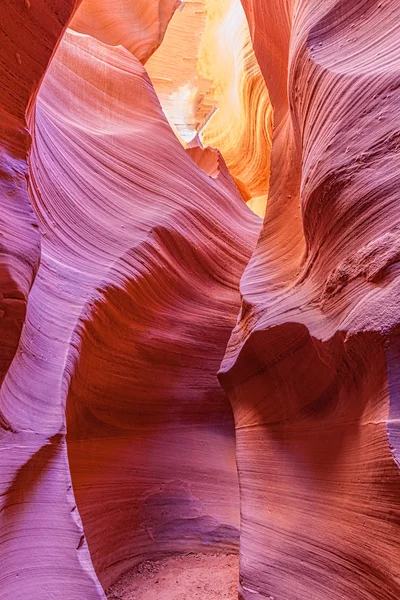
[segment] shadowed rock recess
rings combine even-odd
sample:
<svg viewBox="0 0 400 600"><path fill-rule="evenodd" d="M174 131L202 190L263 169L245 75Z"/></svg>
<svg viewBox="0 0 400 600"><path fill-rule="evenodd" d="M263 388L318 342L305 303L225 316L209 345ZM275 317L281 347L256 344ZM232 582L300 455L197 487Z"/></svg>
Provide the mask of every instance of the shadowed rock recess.
<svg viewBox="0 0 400 600"><path fill-rule="evenodd" d="M0 600L223 600L400 600L400 51L399 1L395 0L1 0L0 13Z"/></svg>

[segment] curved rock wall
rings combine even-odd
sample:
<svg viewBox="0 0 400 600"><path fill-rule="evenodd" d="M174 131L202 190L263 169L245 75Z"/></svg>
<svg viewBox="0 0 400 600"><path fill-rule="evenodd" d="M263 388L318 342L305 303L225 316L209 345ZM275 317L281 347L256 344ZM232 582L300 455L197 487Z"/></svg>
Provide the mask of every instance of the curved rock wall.
<svg viewBox="0 0 400 600"><path fill-rule="evenodd" d="M3 1L0 10L0 402L0 600L105 599L103 590L130 566L174 552L238 551L240 534L240 599L397 600L400 596L398 539L400 511L399 444L398 236L399 36L396 0L243 0L259 69L241 33L236 88L241 104L237 148L226 164L221 156L233 143L222 126L213 133L221 150L202 147L197 138L185 149L169 125L153 87L176 92L173 82L159 83L166 60L162 50L152 58L179 3L174 0L143 2L84 1L65 32L78 3L53 0ZM186 23L216 18L209 31L224 29L219 8L230 4L224 0L217 6L193 2ZM188 60L178 87L197 68L198 34L192 30L182 39ZM246 207L247 191L269 197L264 223ZM229 105L214 120L229 124ZM214 90L204 104L230 95ZM268 137L272 102L273 113L272 148ZM266 139L258 141L267 118ZM172 20L171 32L183 32Z"/></svg>
<svg viewBox="0 0 400 600"><path fill-rule="evenodd" d="M99 577L105 587L130 565L175 550L237 550L239 507L232 412L217 379L217 371L239 307L238 281L258 236L261 221L247 209L219 153L195 147L186 153L168 126L145 70L135 56L123 48L71 31L66 32L35 98L37 87L74 7L53 4L32 7L27 1L22 9L4 6L6 59L2 74L4 107L2 125L4 155L2 184L4 188L2 290L5 307L2 359L4 378L0 391L2 467L2 567L0 598L103 598ZM28 173L25 159L30 145L26 117L33 139ZM27 49L20 46L18 25L27 33ZM95 575L86 539L96 568ZM39 46L48 38L48 48Z"/></svg>
<svg viewBox="0 0 400 600"><path fill-rule="evenodd" d="M162 41L170 20L177 8L183 4L181 0L83 0L70 23L70 27L79 33L89 35L110 46L121 46L127 49L139 60L144 64Z"/></svg>
<svg viewBox="0 0 400 600"><path fill-rule="evenodd" d="M96 600L104 597L91 563L81 524L76 512L68 467L65 438L60 431L60 424L53 421L52 410L40 410L31 395L32 375L40 362L49 360L33 343L29 349L25 342L28 332L44 326L43 310L34 321L29 323L31 297L30 292L40 260L40 238L37 219L29 203L27 185L28 170L27 163L30 142L25 113L31 113L38 86L60 37L75 7L74 1L60 2L44 0L19 2L5 0L0 7L0 148L0 188L1 204L0 229L0 383L0 473L0 597L5 600L48 599L62 596L67 600L82 598ZM59 397L47 399L55 407L59 405Z"/></svg>
<svg viewBox="0 0 400 600"><path fill-rule="evenodd" d="M238 464L241 492L241 597L300 599L396 599L400 594L398 539L400 477L395 459L398 448L398 349L397 336L399 284L398 250L399 128L399 68L397 10L396 2L334 0L326 2L244 0L256 53L270 92L274 118L269 200L261 237L241 280L242 308L221 369L220 380L229 394L235 416Z"/></svg>
<svg viewBox="0 0 400 600"><path fill-rule="evenodd" d="M123 48L105 44L91 37L67 31L46 75L37 98L34 143L31 158L31 190L42 233L41 264L32 294L52 326L35 333L35 345L52 358L35 371L35 405L61 419L51 398L58 397L67 413L68 449L74 492L96 571L105 588L130 565L168 551L236 549L238 544L239 502L235 461L234 430L230 406L216 376L239 306L238 281L256 241L261 221L246 207L221 158L215 153L216 171L213 178L202 171L176 139L165 118L145 70L136 57Z"/></svg>

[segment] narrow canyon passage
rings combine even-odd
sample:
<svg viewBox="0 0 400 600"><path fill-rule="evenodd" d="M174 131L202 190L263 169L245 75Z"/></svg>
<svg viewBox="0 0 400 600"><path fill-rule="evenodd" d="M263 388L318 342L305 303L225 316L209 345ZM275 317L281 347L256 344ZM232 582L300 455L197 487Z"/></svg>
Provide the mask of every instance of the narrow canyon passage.
<svg viewBox="0 0 400 600"><path fill-rule="evenodd" d="M192 139L184 139L173 122L170 128L146 69L137 58L123 47L104 42L104 35L86 36L85 13L92 8L84 2L66 31L45 76L36 101L35 136L31 154L31 180L33 203L46 234L42 242L41 273L60 289L54 311L64 311L62 323L71 345L61 347L63 368L55 379L65 390L68 459L74 495L94 569L105 590L122 574L143 564L177 553L195 553L203 558L198 573L204 578L211 563L206 556L226 556L232 571L226 587L237 586L237 563L230 557L239 550L239 493L235 452L235 433L231 406L216 376L239 310L239 279L255 245L262 221L248 207L218 149L204 149L197 130L189 119ZM196 116L193 107L189 108L203 133L213 123L213 115ZM192 60L193 72L186 74L192 86L199 79L196 60ZM215 100L210 98L207 113L220 114ZM237 110L242 111L242 89L233 91L240 101ZM263 125L267 136L269 112L265 111ZM203 30L196 35L204 35L207 19L204 5ZM241 25L245 16L240 4L233 2L240 11ZM74 309L65 301L73 298ZM55 229L54 222L65 224Z"/></svg>
<svg viewBox="0 0 400 600"><path fill-rule="evenodd" d="M82 40L72 30L76 27L82 34L88 25L87 14L92 9L85 1L77 12L50 67L38 97L37 129L48 134L54 128L53 139L43 139L43 146L35 149L38 157L49 150L60 168L67 175L62 155L70 148L73 153L77 137L96 126L93 143L86 132L85 151L93 158L97 155L99 135L107 140L112 122L108 115L104 128L77 114L82 112L82 81L95 81L100 93L95 110L112 107L115 132L110 160L120 155L115 146L121 137L120 148L124 154L131 147L126 173L112 162L106 171L102 152L99 165L84 173L88 206L99 187L97 172L101 169L103 183L99 193L110 188L115 172L131 179L114 198L119 212L125 188L127 201L122 233L126 238L124 255L112 260L108 276L122 281L122 289L102 284L102 294L74 332L80 341L79 357L74 364L67 398L67 446L74 494L96 573L106 589L121 573L135 573L135 567L177 552L196 552L201 559L193 578L207 578L217 550L223 561L221 575L230 595L237 588L237 560L232 559L239 549L239 486L237 481L233 411L216 377L239 308L238 280L254 246L261 222L246 209L245 201L257 197L261 207L267 191L270 116L270 107L267 94L255 105L248 97L247 88L257 95L264 81L252 53L247 23L240 1L221 2L212 7L200 2L187 3L182 11L175 11L161 45L141 69L134 57L94 40L84 50L92 55L102 56L102 69L106 63L104 53L113 53L109 68L100 81L96 67L84 56L82 66L75 67L76 85L70 68L66 73L63 66L82 59L78 52ZM200 239L194 242L180 228L179 210L187 210L187 199L184 197L188 178L182 164L167 163L174 192L171 219L156 206L165 201L165 172L157 174L161 149L143 140L143 123L138 134L133 129L143 113L149 119L150 106L168 140L167 152L173 152L188 164L199 182L192 190L193 205L209 196L214 205L221 204L215 193L226 195L225 216L221 215L225 231L222 234L231 246L236 245L234 254ZM218 31L234 18L243 50L229 40L220 52L221 65L207 77L202 73L212 56L203 57L210 39L219 44ZM116 115L114 89L121 105L121 73L114 68L116 59L123 60L124 69L135 68L137 88L131 85L133 95L144 80L148 87L147 97L135 102L124 89L126 110ZM65 88L69 95L70 114L57 118L56 91ZM240 165L248 181L253 183L253 195L248 191L242 199L240 193L246 184L237 178L238 189L231 177ZM142 198L142 183L134 170L140 169L144 178L144 158L149 160L146 196ZM169 130L146 75L147 70L175 135ZM244 170L238 156L245 150L255 161ZM174 74L184 58L191 57L178 83ZM230 139L226 137L228 118L236 123ZM215 222L204 230L216 229L215 241L220 245L222 227L218 233ZM187 41L183 35L189 19L193 26ZM63 206L71 206L71 195L63 197ZM190 558L180 564L190 574ZM233 198L238 207L236 216L230 207ZM224 221L226 217L232 220L232 234ZM223 272L223 262L229 264L229 277ZM146 213L150 198L152 203L152 216ZM212 174L209 172L208 152L211 152ZM155 124L149 126L149 136L154 136ZM203 142L218 150L203 150ZM94 102L93 92L87 99L91 107ZM228 79L225 64L232 64ZM245 108L249 105L254 109L250 116ZM189 586L183 597L191 597ZM243 238L238 249L236 236ZM266 148L256 143L259 136ZM193 223L197 216L187 213ZM180 197L186 205L179 209ZM240 139L246 148L237 147ZM166 590L167 599L174 591Z"/></svg>
<svg viewBox="0 0 400 600"><path fill-rule="evenodd" d="M399 111L400 35L397 0L4 0L0 6L0 571L0 600L311 600L396 600L400 599L399 355Z"/></svg>

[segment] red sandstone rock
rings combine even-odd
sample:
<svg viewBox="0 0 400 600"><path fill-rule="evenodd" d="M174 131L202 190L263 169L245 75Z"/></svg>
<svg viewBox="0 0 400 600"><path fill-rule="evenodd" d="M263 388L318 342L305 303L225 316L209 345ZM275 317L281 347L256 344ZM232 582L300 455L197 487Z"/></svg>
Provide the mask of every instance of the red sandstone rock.
<svg viewBox="0 0 400 600"><path fill-rule="evenodd" d="M98 600L125 569L172 552L234 551L238 547L240 506L240 597L282 600L397 600L400 596L398 537L400 482L398 470L399 443L398 236L399 38L395 0L270 0L243 0L256 54L275 114L270 173L256 172L269 184L267 214L257 243L261 222L246 206L219 151L193 142L186 151L171 130L143 64L161 42L176 1L121 2L116 12L107 0L85 0L65 33L76 3L53 0L6 1L0 7L0 197L0 474L0 598L6 600ZM250 122L252 148L257 137Z"/></svg>
<svg viewBox="0 0 400 600"><path fill-rule="evenodd" d="M308 2L244 0L255 50L266 80L274 110L275 126L272 147L269 201L261 237L241 281L242 309L219 376L230 397L235 415L238 465L241 491L241 597L295 600L392 599L400 597L398 538L400 479L395 459L398 454L398 361L397 340L399 301L398 233L399 131L399 54L395 49L399 39L396 2L348 1Z"/></svg>
<svg viewBox="0 0 400 600"><path fill-rule="evenodd" d="M96 571L106 587L127 567L161 551L220 546L231 550L238 542L238 506L233 427L230 407L218 383L217 373L239 306L238 281L258 234L259 220L249 211L226 172L214 179L202 172L176 139L163 114L146 72L138 60L124 49L107 46L94 39L67 32L41 88L37 103L35 144L31 158L33 196L43 232L41 270L36 292L57 329L54 334L58 344L44 336L42 346L56 358L37 373L38 379L52 382L54 393L43 392L36 402L43 406L53 394L60 394L67 411L68 446L73 484Z"/></svg>
<svg viewBox="0 0 400 600"><path fill-rule="evenodd" d="M144 64L162 41L169 22L176 9L183 4L181 0L82 0L70 24L71 28L80 33L87 34L111 46L122 46L127 49Z"/></svg>
<svg viewBox="0 0 400 600"><path fill-rule="evenodd" d="M29 298L28 310L18 352L7 374L0 396L3 418L14 431L40 432L62 447L67 426L69 461L77 506L71 505L70 520L81 511L85 538L65 542L65 566L85 552L87 539L98 578L106 587L128 566L173 550L234 550L238 544L239 503L235 462L234 431L230 406L216 376L239 306L238 282L258 235L260 221L246 206L220 157L213 177L203 172L176 139L165 118L146 73L139 61L128 51L70 31L66 33L42 83L35 110L29 184L41 234L41 260ZM68 496L53 499L55 516ZM68 470L59 474L69 480Z"/></svg>
<svg viewBox="0 0 400 600"><path fill-rule="evenodd" d="M50 357L38 356L40 350L33 346L31 355L19 340L22 327L26 330L31 309L25 316L27 300L41 257L38 223L28 199L27 182L28 173L27 158L30 142L26 119L33 118L35 96L41 79L75 6L74 2L37 1L11 2L5 0L0 6L0 145L1 149L0 170L1 219L0 224L0 284L1 288L0 363L1 388L0 399L1 430L0 435L0 539L0 558L1 562L0 595L5 600L45 599L59 597L69 600L105 598L92 567L79 518L72 510L74 503L67 461L66 443L59 426L53 426L51 412L41 411L29 398L32 383L30 372L36 360L47 361ZM38 330L45 326L44 311L29 326ZM16 416L21 411L25 416L25 423L20 425ZM55 407L59 407L59 398L53 397L48 400ZM25 365L21 374L27 369L25 379L19 375L18 365Z"/></svg>

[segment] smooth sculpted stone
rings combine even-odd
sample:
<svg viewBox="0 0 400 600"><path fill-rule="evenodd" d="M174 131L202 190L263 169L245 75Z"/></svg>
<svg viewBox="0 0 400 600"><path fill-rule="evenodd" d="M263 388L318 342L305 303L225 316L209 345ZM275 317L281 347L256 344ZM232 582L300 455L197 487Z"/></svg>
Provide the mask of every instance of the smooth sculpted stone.
<svg viewBox="0 0 400 600"><path fill-rule="evenodd" d="M399 600L400 596L400 441L399 244L400 37L397 0L196 0L2 0L0 16L0 600L106 600L152 600L235 599L252 600Z"/></svg>
<svg viewBox="0 0 400 600"><path fill-rule="evenodd" d="M0 599L5 600L48 600L61 597L66 600L101 600L104 595L93 569L71 487L63 420L53 420L54 411L62 412L60 395L48 396L53 411L40 410L32 395L35 384L33 373L51 358L51 351L45 356L35 344L31 332L44 328L47 336L52 334L46 322L46 306L34 317L30 293L41 258L41 238L36 217L29 202L28 189L28 160L33 124L34 101L39 85L54 51L75 8L73 0L28 0L16 2L5 0L0 4L0 192L1 204L0 227L0 561ZM28 351L24 332L30 330L32 343Z"/></svg>
<svg viewBox="0 0 400 600"><path fill-rule="evenodd" d="M237 456L241 494L240 598L289 600L394 600L400 596L400 556L398 551L400 480L398 469L398 423L399 365L398 340L399 306L398 197L400 166L398 153L400 56L397 50L400 35L396 1L351 0L306 1L282 0L243 0L255 49L273 106L274 117L269 198L263 228L255 250L241 280L242 308L221 368L220 379L231 400L236 424Z"/></svg>
<svg viewBox="0 0 400 600"><path fill-rule="evenodd" d="M162 111L149 77L140 61L127 49L67 30L43 82L37 99L34 142L31 159L31 185L33 202L43 234L41 263L32 291L32 329L25 332L24 342L41 351L25 363L13 361L14 385L29 375L32 382L29 391L37 411L31 414L13 400L16 421L35 426L43 411L61 424L65 409L69 460L75 495L95 569L103 586L108 586L127 568L170 551L236 550L238 545L239 501L235 460L234 427L230 405L216 377L239 307L239 279L254 247L261 222L246 206L220 156L216 173L206 174L177 140ZM37 330L45 314L48 325Z"/></svg>

